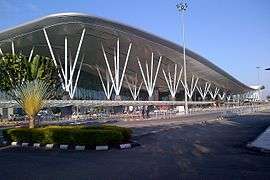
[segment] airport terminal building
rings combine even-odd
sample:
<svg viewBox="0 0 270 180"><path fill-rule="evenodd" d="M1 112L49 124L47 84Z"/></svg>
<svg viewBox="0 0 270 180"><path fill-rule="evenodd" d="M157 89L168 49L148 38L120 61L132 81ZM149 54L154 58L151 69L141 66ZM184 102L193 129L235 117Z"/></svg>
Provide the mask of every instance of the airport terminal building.
<svg viewBox="0 0 270 180"><path fill-rule="evenodd" d="M30 57L37 54L50 57L59 70L59 75L61 76L63 88L68 92L70 99L77 100L119 100L168 101L172 100L183 101L185 90L190 101L217 100L228 101L234 98L240 97L253 91L253 89L242 83L203 57L190 50L186 49L186 55L187 83L184 82L183 61L183 48L174 43L139 29L117 22L102 18L76 13L61 13L47 16L4 31L0 32L0 54L9 53L21 53Z"/></svg>

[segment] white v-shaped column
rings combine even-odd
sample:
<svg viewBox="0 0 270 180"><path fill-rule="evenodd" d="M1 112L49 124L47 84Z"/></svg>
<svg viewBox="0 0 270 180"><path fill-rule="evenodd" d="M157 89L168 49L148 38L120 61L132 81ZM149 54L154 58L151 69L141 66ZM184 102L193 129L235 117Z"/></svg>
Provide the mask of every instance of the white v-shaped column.
<svg viewBox="0 0 270 180"><path fill-rule="evenodd" d="M126 82L130 91L131 94L133 98L133 100L136 100L138 98L140 90L142 86L142 82L143 83L142 81L139 85L138 82L138 78L136 73L135 78L129 78L131 79L131 83L129 80L127 76L125 76Z"/></svg>
<svg viewBox="0 0 270 180"><path fill-rule="evenodd" d="M227 101L230 101L231 99L231 95L229 95L226 97Z"/></svg>
<svg viewBox="0 0 270 180"><path fill-rule="evenodd" d="M66 92L67 91L68 92L71 99L75 98L74 97L80 75L81 69L84 59L84 54L83 56L80 63L75 80L75 82L73 85L73 78L77 64L80 52L84 37L86 29L83 29L81 36L76 53L74 61L74 63L72 63L71 56L71 52L69 52L69 57L68 56L68 38L66 35L64 41L65 42L64 49L64 66L62 66L60 59L59 57L59 64L61 68L61 74L63 79L63 83L62 85ZM58 64L56 60L55 55L50 42L47 32L45 28L43 28L43 32L49 49L51 56L56 67L57 67ZM68 63L68 58L69 58L69 62ZM69 69L68 67L69 65Z"/></svg>
<svg viewBox="0 0 270 180"><path fill-rule="evenodd" d="M147 61L146 62L146 71L145 73L140 62L139 58L137 58L140 69L143 79L146 89L148 93L150 99L152 97L156 81L160 66L162 58L162 56L160 56L155 74L154 73L154 55L152 51L151 60L150 71L149 73L149 69ZM154 78L153 76L154 74Z"/></svg>
<svg viewBox="0 0 270 180"><path fill-rule="evenodd" d="M103 80L101 72L99 67L96 65L96 67L100 80L102 84L103 89L106 97L108 100L111 98L113 87L113 85L110 85L110 79L109 74L107 69L106 72L106 87L105 84Z"/></svg>
<svg viewBox="0 0 270 180"><path fill-rule="evenodd" d="M226 92L224 91L223 90L222 94L218 94L218 95L220 99L220 100L224 100L226 95Z"/></svg>
<svg viewBox="0 0 270 180"><path fill-rule="evenodd" d="M187 94L187 96L189 97L190 101L192 97L194 92L197 85L197 83L199 79L197 76L195 80L195 76L193 74L192 77L190 87L188 86L188 82L185 86L185 83L181 80L182 85L184 88Z"/></svg>
<svg viewBox="0 0 270 180"><path fill-rule="evenodd" d="M107 67L115 92L116 96L119 96L120 94L121 89L125 73L127 65L129 58L130 53L132 45L132 43L129 44L129 46L122 73L120 71L120 46L119 37L117 40L116 51L116 53L114 49L114 68L112 69L111 68L105 51L104 48L103 44L101 44L102 50ZM114 71L114 77L112 71L112 70Z"/></svg>
<svg viewBox="0 0 270 180"><path fill-rule="evenodd" d="M211 84L212 83L206 82L205 81L205 85L204 88L200 87L197 87L197 89L202 98L203 102L205 100L206 96L209 91Z"/></svg>
<svg viewBox="0 0 270 180"><path fill-rule="evenodd" d="M210 90L209 91L210 97L211 95L212 100L215 100L217 95L218 95L218 93L220 89L216 87L215 87L214 91Z"/></svg>
<svg viewBox="0 0 270 180"><path fill-rule="evenodd" d="M182 66L179 72L179 73L178 75L177 68L177 64L175 64L173 77L172 79L171 73L168 67L168 74L163 70L165 69L162 69L163 73L164 76L168 87L171 95L172 97L172 99L174 99L176 95L179 84L182 74L183 69Z"/></svg>

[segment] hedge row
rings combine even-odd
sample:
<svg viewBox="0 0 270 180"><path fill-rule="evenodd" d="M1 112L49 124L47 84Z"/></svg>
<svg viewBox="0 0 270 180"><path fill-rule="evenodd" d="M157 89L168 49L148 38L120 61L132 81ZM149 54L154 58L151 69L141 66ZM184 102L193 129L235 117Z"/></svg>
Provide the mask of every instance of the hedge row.
<svg viewBox="0 0 270 180"><path fill-rule="evenodd" d="M81 127L67 126L50 126L43 128L37 128L31 129L27 128L23 128L9 129L3 131L4 138L10 141L22 142L37 143L48 144L46 143L61 144L67 144L88 145L92 146L97 145L103 145L107 144L111 145L120 143L126 141L130 139L132 133L130 129L114 126L103 126L87 127L79 126Z"/></svg>
<svg viewBox="0 0 270 180"><path fill-rule="evenodd" d="M94 129L109 130L114 130L119 131L121 132L123 136L123 140L126 141L130 140L132 132L131 129L123 127L116 126L104 125L102 126L94 126L82 127L85 129Z"/></svg>

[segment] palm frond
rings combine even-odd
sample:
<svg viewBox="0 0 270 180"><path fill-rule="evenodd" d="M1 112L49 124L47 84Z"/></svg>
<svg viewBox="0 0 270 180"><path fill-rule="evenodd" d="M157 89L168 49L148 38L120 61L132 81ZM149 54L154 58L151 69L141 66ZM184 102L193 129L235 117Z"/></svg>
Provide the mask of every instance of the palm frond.
<svg viewBox="0 0 270 180"><path fill-rule="evenodd" d="M45 82L40 80L33 80L35 81L26 82L21 85L16 86L10 93L13 98L23 109L28 116L29 117L35 117L39 111L43 108L45 104L45 100L50 99L52 92L49 85Z"/></svg>

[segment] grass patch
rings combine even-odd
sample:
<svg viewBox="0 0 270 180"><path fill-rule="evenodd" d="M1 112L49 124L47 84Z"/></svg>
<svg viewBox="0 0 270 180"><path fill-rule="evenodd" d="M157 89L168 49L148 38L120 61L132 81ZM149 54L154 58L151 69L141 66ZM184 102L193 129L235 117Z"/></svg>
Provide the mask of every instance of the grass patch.
<svg viewBox="0 0 270 180"><path fill-rule="evenodd" d="M112 145L116 144L130 140L132 131L130 129L121 127L113 126L107 126L94 126L90 127L78 126L49 126L42 128L35 128L31 129L27 128L21 128L7 129L3 131L4 138L9 141L37 143L48 144L46 143L61 144L66 144L87 145L91 146L100 145Z"/></svg>

